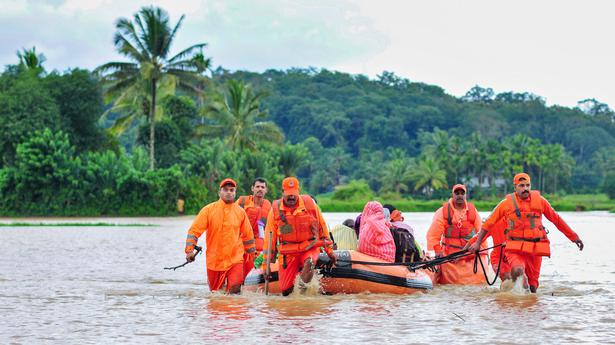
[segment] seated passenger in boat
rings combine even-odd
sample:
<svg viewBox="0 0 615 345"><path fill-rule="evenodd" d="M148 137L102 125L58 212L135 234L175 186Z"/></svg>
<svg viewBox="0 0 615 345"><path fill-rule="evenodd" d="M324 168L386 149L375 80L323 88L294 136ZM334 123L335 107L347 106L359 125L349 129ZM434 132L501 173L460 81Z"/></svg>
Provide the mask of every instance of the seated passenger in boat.
<svg viewBox="0 0 615 345"><path fill-rule="evenodd" d="M365 206L361 218L360 231L359 236L358 251L363 253L383 260L389 262L395 262L395 253L396 247L390 229L391 225L386 221L382 205L376 201L370 201Z"/></svg>
<svg viewBox="0 0 615 345"><path fill-rule="evenodd" d="M330 229L330 233L335 243L335 249L342 250L356 250L358 242L356 234L354 228L354 221L351 219L347 219L341 224L335 226Z"/></svg>

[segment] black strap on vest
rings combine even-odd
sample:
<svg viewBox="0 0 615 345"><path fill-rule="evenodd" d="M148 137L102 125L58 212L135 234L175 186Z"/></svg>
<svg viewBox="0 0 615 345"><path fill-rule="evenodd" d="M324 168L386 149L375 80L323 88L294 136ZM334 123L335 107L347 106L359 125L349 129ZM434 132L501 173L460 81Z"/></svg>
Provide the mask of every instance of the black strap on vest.
<svg viewBox="0 0 615 345"><path fill-rule="evenodd" d="M510 195L512 200L515 211L515 213L520 220L521 218L521 214L517 204L516 199L514 193L511 193Z"/></svg>

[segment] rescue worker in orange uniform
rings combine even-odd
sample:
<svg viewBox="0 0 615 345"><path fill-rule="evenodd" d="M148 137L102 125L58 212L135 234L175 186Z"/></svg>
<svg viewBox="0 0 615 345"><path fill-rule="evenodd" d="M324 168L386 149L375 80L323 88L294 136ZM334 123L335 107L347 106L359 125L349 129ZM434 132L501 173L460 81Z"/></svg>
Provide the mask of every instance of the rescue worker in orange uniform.
<svg viewBox="0 0 615 345"><path fill-rule="evenodd" d="M283 190L283 198L274 201L271 210L268 215L265 231L264 256L263 262L266 262L267 255L272 255L272 262L279 252L279 285L284 297L293 291L295 278L300 274L301 281L305 284L310 282L314 274L314 268L322 246L334 265L337 259L333 250L328 228L318 207L309 195L300 195L299 181L294 177L288 177L283 180L282 186ZM272 247L268 248L271 241Z"/></svg>
<svg viewBox="0 0 615 345"><path fill-rule="evenodd" d="M248 196L242 196L238 198L236 204L242 208L246 213L253 231L256 249L256 256L258 256L263 249L264 239L264 230L266 223L268 214L271 208L271 204L268 200L264 198L268 190L267 186L267 182L264 178L258 177L254 180L251 189L253 194ZM248 275L254 264L254 260L249 259L253 256L247 254L244 258L244 276Z"/></svg>
<svg viewBox="0 0 615 345"><path fill-rule="evenodd" d="M526 274L527 284L531 292L535 293L539 285L540 270L543 256L550 256L550 244L546 230L542 224L543 215L557 227L566 237L577 245L579 250L583 250L584 244L579 237L554 210L546 199L537 191L531 191L530 175L524 173L519 173L514 176L513 180L515 192L506 196L497 206L483 225L476 242L480 243L488 232L495 231L500 231L499 236L507 242L504 250L504 254L511 268L511 278L515 281ZM478 243L467 246L469 251L474 251L478 249ZM499 224L506 224L504 230Z"/></svg>
<svg viewBox="0 0 615 345"><path fill-rule="evenodd" d="M432 223L427 233L427 248L434 251L437 257L449 255L462 250L471 238L475 236L481 227L482 221L474 205L467 201L467 188L462 184L456 184L452 190L452 197L437 210L433 218ZM441 265L438 282L442 284L481 284L485 282L482 271L473 272L473 262L474 256L467 256L458 260ZM481 243L481 249L486 248L486 243ZM486 253L484 253L484 262L488 262Z"/></svg>
<svg viewBox="0 0 615 345"><path fill-rule="evenodd" d="M236 189L237 185L234 180L227 178L220 183L219 200L203 207L193 222L188 232L185 249L186 260L190 262L194 261L195 254L194 249L199 237L206 232L206 256L207 274L209 287L212 292L220 289L226 284L226 293L239 293L244 279L243 266L245 253L253 261L256 250L253 232L246 214L235 202Z"/></svg>

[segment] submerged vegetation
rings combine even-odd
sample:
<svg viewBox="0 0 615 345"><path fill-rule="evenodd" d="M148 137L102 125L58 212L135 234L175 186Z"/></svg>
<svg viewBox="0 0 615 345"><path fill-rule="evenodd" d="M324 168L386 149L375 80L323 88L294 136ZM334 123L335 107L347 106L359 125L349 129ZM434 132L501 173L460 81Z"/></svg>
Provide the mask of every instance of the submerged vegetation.
<svg viewBox="0 0 615 345"><path fill-rule="evenodd" d="M8 65L0 78L0 215L176 215L178 198L185 200L186 213L194 213L217 196L217 182L228 175L239 181L239 193L248 193L252 180L259 175L270 181L270 198L279 197L281 180L287 175L298 175L303 191L317 196L325 211L359 211L367 199L390 200L406 211L431 211L439 207L455 183L467 183L471 199L483 210L491 209L511 187L512 175L523 170L531 175L533 187L551 195L550 199L559 210L615 209L615 112L594 98L580 101L577 107L548 106L540 96L522 92L494 93L492 89L476 86L460 99L446 94L442 88L402 78L385 71L375 79L320 69L269 70L261 73L212 69L205 43L197 43L172 55L174 38L181 33L182 16L173 27L165 10L147 6L130 19L118 19L114 47L130 61L105 63L94 71L76 68L62 72L45 70L45 56L33 48L20 50L15 65Z"/></svg>

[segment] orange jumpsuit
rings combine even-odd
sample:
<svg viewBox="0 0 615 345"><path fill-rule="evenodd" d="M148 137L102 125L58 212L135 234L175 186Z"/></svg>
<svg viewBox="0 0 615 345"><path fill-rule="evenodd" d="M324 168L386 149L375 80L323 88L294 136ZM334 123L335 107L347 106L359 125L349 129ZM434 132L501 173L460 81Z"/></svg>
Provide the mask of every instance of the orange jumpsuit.
<svg viewBox="0 0 615 345"><path fill-rule="evenodd" d="M539 284L539 278L542 260L542 256L512 251L505 249L504 254L511 269L517 267L523 267L528 279L528 284L533 287L538 288ZM500 240L505 239L502 223L506 221L510 214L514 214L515 210L506 199L499 203L488 218L483 225L483 229L488 232L495 231L502 232L497 234L493 234L495 242L497 236ZM566 237L572 241L576 241L580 238L555 211L544 197L538 196L540 199L542 214L558 228ZM531 212L530 204L532 195L524 200L519 198L516 193L512 193L520 212Z"/></svg>
<svg viewBox="0 0 615 345"><path fill-rule="evenodd" d="M265 231L264 256L263 262L266 263L266 256L275 252L277 247L281 254L279 258L282 262L279 265L279 285L281 291L285 291L292 287L296 278L300 271L306 259L311 258L313 263L316 264L320 251L320 246L314 246L307 250L296 253L288 254L284 254L279 247L284 243L276 244L280 237L283 224L280 219L276 219L274 208L276 203L275 201L268 215ZM290 208L285 205L281 199L278 201L280 210L287 218L293 217L302 217L307 216L309 211L305 204L304 197L308 197L302 195L299 199L295 208ZM331 244L329 232L325 221L318 207L315 204L313 208L319 226L317 240L327 240L328 242L324 247L325 251L330 255L333 251ZM309 228L298 228L293 231L304 232L311 231ZM271 232L272 237L271 241L273 249L269 250L269 237Z"/></svg>
<svg viewBox="0 0 615 345"><path fill-rule="evenodd" d="M200 236L206 232L206 260L208 280L211 291L219 290L226 281L228 291L231 287L243 284L244 277L243 272L244 253L254 256L255 251L254 236L246 213L235 203L227 204L221 199L202 208L188 231L185 250L186 253L191 253Z"/></svg>
<svg viewBox="0 0 615 345"><path fill-rule="evenodd" d="M268 213L271 207L271 203L264 198L260 207L256 207L254 203L254 198L251 194L250 196L242 196L237 199L236 204L243 208L247 215L254 234L256 249L256 256L263 250L264 236L264 226L265 228ZM252 255L246 255L244 258L244 280L254 266L254 260L251 259ZM261 224L261 228L259 228L259 223Z"/></svg>
<svg viewBox="0 0 615 345"><path fill-rule="evenodd" d="M440 272L437 279L440 284L455 284L474 285L485 283L482 272L478 271L474 275L473 268L473 260L474 256L469 256L456 261L446 263L440 266ZM449 225L444 210L444 206L438 209L433 218L432 223L427 233L427 249L437 252L444 252L445 255L461 250L461 248L447 248L441 244L446 240L445 233ZM467 221L469 209L467 201L463 210L457 210L454 206L451 198L448 202L451 210L452 226L457 226ZM481 228L482 222L480 216L476 212L473 224L466 224L477 231ZM486 242L481 243L481 249L486 248ZM460 243L462 248L464 243ZM485 256L486 261L486 254L482 254Z"/></svg>

